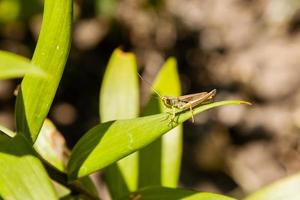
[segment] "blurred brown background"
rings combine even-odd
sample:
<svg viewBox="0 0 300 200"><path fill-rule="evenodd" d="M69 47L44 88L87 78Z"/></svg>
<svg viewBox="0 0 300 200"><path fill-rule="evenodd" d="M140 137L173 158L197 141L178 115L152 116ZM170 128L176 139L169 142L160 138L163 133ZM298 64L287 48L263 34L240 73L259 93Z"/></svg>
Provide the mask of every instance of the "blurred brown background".
<svg viewBox="0 0 300 200"><path fill-rule="evenodd" d="M240 197L280 178L297 172L300 168L300 92L299 88L300 78L300 0L148 0L76 0L74 6L74 27L73 42L67 66L49 116L65 136L68 144L71 148L81 135L98 122L98 96L102 77L111 52L117 47L136 53L140 69L146 80L153 80L160 67L168 56L175 56L178 61L183 93L186 94L209 90L214 88L218 89L217 99L243 99L253 102L253 107L231 106L216 109L196 117L196 123L186 122L184 129L184 152L182 166L181 185L203 191L212 191ZM0 49L12 51L28 57L32 56L41 22L43 2L39 0L0 0ZM14 130L14 119L13 112L15 99L13 92L20 80L0 81L0 123ZM142 105L145 101L149 87L142 82Z"/></svg>

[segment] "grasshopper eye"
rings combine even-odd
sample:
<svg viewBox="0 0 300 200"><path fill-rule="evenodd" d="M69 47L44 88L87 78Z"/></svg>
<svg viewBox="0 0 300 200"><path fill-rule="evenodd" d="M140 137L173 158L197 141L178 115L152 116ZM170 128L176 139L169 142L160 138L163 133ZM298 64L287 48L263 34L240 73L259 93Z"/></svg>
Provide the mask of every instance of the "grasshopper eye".
<svg viewBox="0 0 300 200"><path fill-rule="evenodd" d="M161 100L166 104L168 104L168 98L164 97L161 97Z"/></svg>

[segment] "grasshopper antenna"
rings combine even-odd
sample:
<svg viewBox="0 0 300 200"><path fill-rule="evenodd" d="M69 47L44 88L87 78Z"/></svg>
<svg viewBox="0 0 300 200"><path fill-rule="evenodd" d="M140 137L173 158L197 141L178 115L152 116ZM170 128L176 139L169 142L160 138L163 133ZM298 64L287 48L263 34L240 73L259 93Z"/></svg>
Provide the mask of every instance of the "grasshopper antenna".
<svg viewBox="0 0 300 200"><path fill-rule="evenodd" d="M147 83L152 90L161 98L163 97L151 86L151 83L146 80L137 72L138 75L141 79L142 80Z"/></svg>

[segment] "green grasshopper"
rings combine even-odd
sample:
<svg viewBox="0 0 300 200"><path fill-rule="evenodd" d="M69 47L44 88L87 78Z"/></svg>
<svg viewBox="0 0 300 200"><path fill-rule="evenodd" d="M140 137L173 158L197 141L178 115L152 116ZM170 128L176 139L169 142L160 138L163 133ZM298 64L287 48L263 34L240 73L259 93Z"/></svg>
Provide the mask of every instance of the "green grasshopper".
<svg viewBox="0 0 300 200"><path fill-rule="evenodd" d="M184 111L188 109L189 109L192 115L192 121L194 124L194 121L193 108L197 107L197 106L211 102L216 94L216 89L211 90L213 91L208 92L204 92L186 95L176 97L170 96L162 96L152 87L150 83L143 79L141 75L139 74L138 74L141 79L145 81L160 98L162 101L165 107L172 109L172 117L171 121L175 121L174 120L176 116L176 109L180 110L180 112Z"/></svg>

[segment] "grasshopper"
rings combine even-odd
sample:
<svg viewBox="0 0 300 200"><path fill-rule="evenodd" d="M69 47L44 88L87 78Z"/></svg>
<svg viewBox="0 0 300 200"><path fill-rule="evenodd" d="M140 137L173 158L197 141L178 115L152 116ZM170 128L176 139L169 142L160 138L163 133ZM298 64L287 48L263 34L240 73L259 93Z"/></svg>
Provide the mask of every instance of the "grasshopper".
<svg viewBox="0 0 300 200"><path fill-rule="evenodd" d="M186 95L176 97L166 96L162 96L161 99L163 103L167 108L171 108L172 110L172 120L174 120L176 112L175 109L177 109L181 111L185 111L185 110L189 109L192 115L192 120L193 124L194 122L193 108L198 106L202 104L208 103L213 100L213 99L216 94L216 89L211 90L213 91L208 92L204 92Z"/></svg>
<svg viewBox="0 0 300 200"><path fill-rule="evenodd" d="M204 92L186 95L176 97L170 96L161 96L153 87L152 88L150 83L143 79L141 75L139 74L138 74L141 79L145 81L160 98L162 101L165 107L172 109L172 117L171 121L175 121L174 120L176 116L176 109L181 111L180 112L187 110L188 109L189 109L192 115L192 122L196 121L194 120L193 109L194 108L202 104L205 104L211 102L216 94L216 89L211 90L213 91L208 92Z"/></svg>

